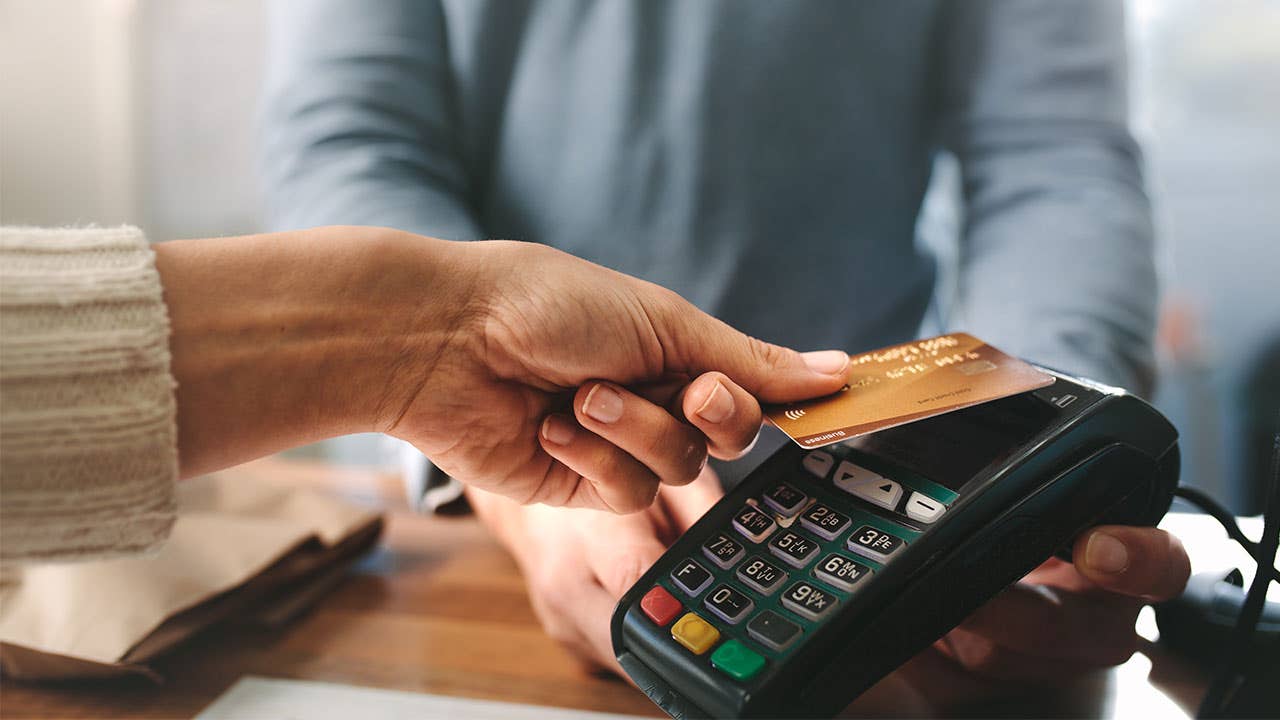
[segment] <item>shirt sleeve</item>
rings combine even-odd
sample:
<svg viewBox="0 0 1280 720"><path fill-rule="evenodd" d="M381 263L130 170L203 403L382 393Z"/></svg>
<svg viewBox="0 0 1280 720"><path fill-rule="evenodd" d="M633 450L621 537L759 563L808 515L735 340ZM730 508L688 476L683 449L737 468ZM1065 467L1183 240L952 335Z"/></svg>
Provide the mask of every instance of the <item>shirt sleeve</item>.
<svg viewBox="0 0 1280 720"><path fill-rule="evenodd" d="M166 539L175 517L175 484L178 473L174 388L168 346L169 324L153 253L140 231L128 228L48 230L0 227L0 561L87 559L149 550Z"/></svg>
<svg viewBox="0 0 1280 720"><path fill-rule="evenodd" d="M278 0L270 6L267 75L264 87L260 163L272 226L282 229L332 224L379 225L452 240L480 239L483 235L466 200L469 183L465 166L458 154L457 117L443 12L436 0L383 0L373 3L338 0Z"/></svg>
<svg viewBox="0 0 1280 720"><path fill-rule="evenodd" d="M958 285L950 326L971 332L1011 352L1046 365L1146 393L1152 389L1157 287L1150 207L1144 188L1139 150L1127 127L1126 54L1122 4L1104 0L1063 3L1055 0L961 0L952 4L941 26L942 142L960 161L964 201Z"/></svg>

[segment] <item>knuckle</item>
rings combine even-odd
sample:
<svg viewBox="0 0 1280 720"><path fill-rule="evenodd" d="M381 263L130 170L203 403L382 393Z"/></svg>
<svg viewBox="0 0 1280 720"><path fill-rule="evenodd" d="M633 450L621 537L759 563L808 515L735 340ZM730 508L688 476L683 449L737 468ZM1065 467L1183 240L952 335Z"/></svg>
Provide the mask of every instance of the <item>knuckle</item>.
<svg viewBox="0 0 1280 720"><path fill-rule="evenodd" d="M550 638L559 644L573 649L576 645L577 635L568 624L557 619L549 621L544 620L542 624L545 631Z"/></svg>
<svg viewBox="0 0 1280 720"><path fill-rule="evenodd" d="M705 442L694 442L689 445L682 468L683 473L679 480L684 484L694 481L701 473L707 462L708 450Z"/></svg>
<svg viewBox="0 0 1280 720"><path fill-rule="evenodd" d="M629 482L632 468L623 456L622 451L612 446L601 447L595 455L591 463L590 480L599 485L614 485Z"/></svg>
<svg viewBox="0 0 1280 720"><path fill-rule="evenodd" d="M690 428L681 432L675 440L664 443L668 453L675 452L679 454L671 465L670 474L667 479L678 484L687 484L697 477L705 464L707 456L707 445L701 434Z"/></svg>
<svg viewBox="0 0 1280 720"><path fill-rule="evenodd" d="M758 339L750 336L749 341L752 354L757 363L766 367L778 367L785 364L786 356L786 352L782 347Z"/></svg>
<svg viewBox="0 0 1280 720"><path fill-rule="evenodd" d="M537 599L538 603L552 614L561 615L573 609L575 594L572 589L575 584L574 579L581 570L565 559L554 556L545 560L535 569L529 573L528 580L530 594Z"/></svg>
<svg viewBox="0 0 1280 720"><path fill-rule="evenodd" d="M618 503L614 509L617 514L629 514L642 511L651 506L656 498L659 488L659 481L656 477L643 479L630 485L631 492L624 497L623 501Z"/></svg>
<svg viewBox="0 0 1280 720"><path fill-rule="evenodd" d="M614 563L610 564L601 581L608 592L615 598L619 597L642 577L652 564L653 560L644 555L638 548L623 553Z"/></svg>
<svg viewBox="0 0 1280 720"><path fill-rule="evenodd" d="M646 432L644 440L640 450L645 458L660 458L670 453L670 447L679 442L680 432Z"/></svg>
<svg viewBox="0 0 1280 720"><path fill-rule="evenodd" d="M561 615L570 605L570 596L559 589L553 579L548 577L531 580L530 589L539 599L542 605L553 615Z"/></svg>

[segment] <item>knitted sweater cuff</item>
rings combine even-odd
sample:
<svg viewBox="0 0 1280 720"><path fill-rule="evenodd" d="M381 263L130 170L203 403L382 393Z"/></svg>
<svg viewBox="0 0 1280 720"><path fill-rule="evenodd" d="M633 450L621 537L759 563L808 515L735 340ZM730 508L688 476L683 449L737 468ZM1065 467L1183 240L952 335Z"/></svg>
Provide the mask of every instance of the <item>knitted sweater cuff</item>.
<svg viewBox="0 0 1280 720"><path fill-rule="evenodd" d="M153 253L140 230L130 227L49 230L11 227L0 229L0 560L55 560L110 556L150 549L166 538L175 516L177 461L174 388L168 346L169 323Z"/></svg>

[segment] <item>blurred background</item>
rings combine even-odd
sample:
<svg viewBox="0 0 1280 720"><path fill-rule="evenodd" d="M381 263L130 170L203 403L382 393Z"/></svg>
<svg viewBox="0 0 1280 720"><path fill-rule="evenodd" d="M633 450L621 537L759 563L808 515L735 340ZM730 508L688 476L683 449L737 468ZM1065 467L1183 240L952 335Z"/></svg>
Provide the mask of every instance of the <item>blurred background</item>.
<svg viewBox="0 0 1280 720"><path fill-rule="evenodd" d="M1160 387L1155 402L1178 425L1183 437L1184 479L1227 501L1237 513L1260 513L1259 487L1280 403L1280 79L1280 2L1273 0L1129 0L1134 128L1145 147L1150 191L1156 208L1164 280ZM0 0L0 222L8 224L138 223L154 239L235 234L261 229L253 154L257 97L264 37L263 5L257 0ZM950 242L956 187L944 157L921 226L922 241L944 256ZM393 462L375 437L351 437L300 451L349 463Z"/></svg>

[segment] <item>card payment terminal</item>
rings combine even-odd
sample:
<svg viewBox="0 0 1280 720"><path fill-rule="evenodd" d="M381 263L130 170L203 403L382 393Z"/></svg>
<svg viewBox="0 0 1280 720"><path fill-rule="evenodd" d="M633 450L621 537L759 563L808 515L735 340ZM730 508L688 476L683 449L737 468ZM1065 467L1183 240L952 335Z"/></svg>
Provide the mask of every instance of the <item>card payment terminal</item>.
<svg viewBox="0 0 1280 720"><path fill-rule="evenodd" d="M1065 553L1078 532L1098 524L1155 525L1168 509L1177 481L1179 462L1176 431L1155 409L1124 391L1047 370L1057 381L1046 387L808 451L788 442L686 532L619 601L612 620L612 645L623 668L649 697L673 717L806 717L834 715L868 687L947 632L988 599L1057 552Z"/></svg>

